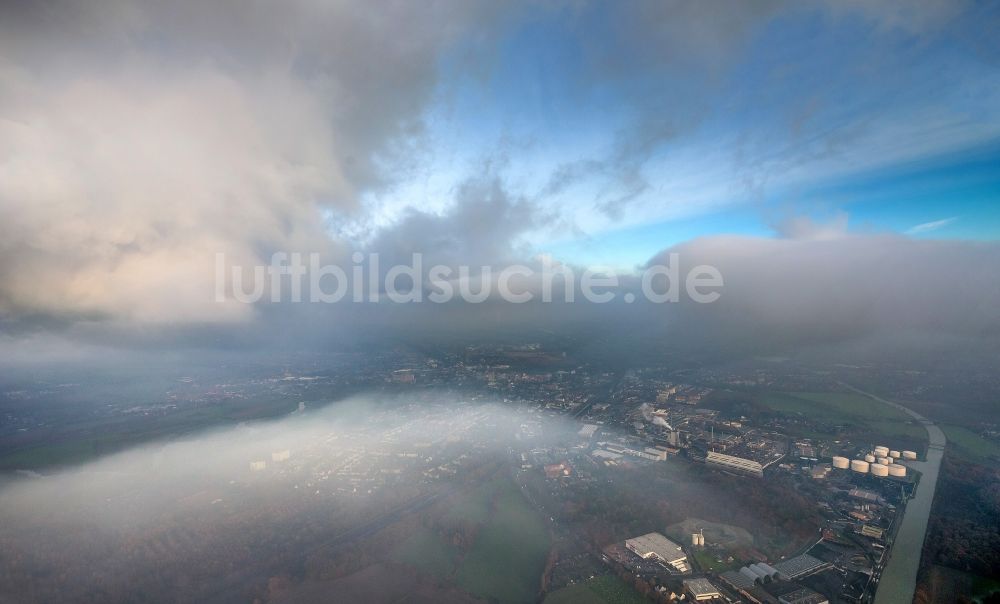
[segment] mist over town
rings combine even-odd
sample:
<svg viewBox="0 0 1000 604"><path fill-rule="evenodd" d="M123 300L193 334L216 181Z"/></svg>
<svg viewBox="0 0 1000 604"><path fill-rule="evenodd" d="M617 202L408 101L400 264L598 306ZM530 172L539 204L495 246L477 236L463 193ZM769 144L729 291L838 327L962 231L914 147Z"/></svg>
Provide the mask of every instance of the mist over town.
<svg viewBox="0 0 1000 604"><path fill-rule="evenodd" d="M703 602L769 604L995 602L1000 596L1000 5L989 1L863 2L404 2L164 3L141 0L3 2L0 19L0 602L397 602L578 603Z"/></svg>

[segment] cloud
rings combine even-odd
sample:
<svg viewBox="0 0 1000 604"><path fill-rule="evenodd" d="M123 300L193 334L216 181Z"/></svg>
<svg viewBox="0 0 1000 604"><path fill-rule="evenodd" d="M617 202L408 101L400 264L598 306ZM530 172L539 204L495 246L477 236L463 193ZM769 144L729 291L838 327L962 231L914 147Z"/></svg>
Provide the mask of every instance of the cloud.
<svg viewBox="0 0 1000 604"><path fill-rule="evenodd" d="M777 239L730 236L703 237L667 250L679 253L686 267L704 264L716 266L726 280L720 300L712 305L681 304L678 323L688 335L721 345L740 343L761 348L777 345L786 349L802 344L821 345L870 338L889 340L914 332L931 337L921 345L931 352L941 338L965 338L982 342L994 341L1000 328L1000 244L921 240L888 235L858 235L838 238ZM650 262L663 262L666 256L660 255Z"/></svg>
<svg viewBox="0 0 1000 604"><path fill-rule="evenodd" d="M421 112L435 86L439 54L467 24L495 11L470 4L420 6L400 2L375 13L352 3L315 4L305 1L252 9L241 3L209 3L167 7L161 3L107 1L95 3L6 3L0 11L0 116L0 214L0 316L167 323L222 322L251 318L249 307L213 302L213 254L223 251L234 264L256 264L275 250L338 251L321 224L324 210L332 208L345 215L362 211L358 194L392 184L394 167L421 129Z"/></svg>
<svg viewBox="0 0 1000 604"><path fill-rule="evenodd" d="M782 220L775 225L775 229L780 236L789 239L818 241L839 239L848 236L848 229L849 215L845 212L837 212L834 216L824 222L808 216L790 216Z"/></svg>
<svg viewBox="0 0 1000 604"><path fill-rule="evenodd" d="M312 246L321 249L329 244L313 219L320 195L350 187L331 152L334 136L314 98L295 80L276 73L248 83L208 69L167 77L132 70L55 84L37 81L26 74L5 74L4 81L15 93L5 98L7 119L0 126L6 161L0 177L0 204L10 218L1 225L0 299L5 310L101 317L105 315L142 321L223 320L242 310L211 302L211 261L218 250L246 262L270 247Z"/></svg>
<svg viewBox="0 0 1000 604"><path fill-rule="evenodd" d="M906 234L911 235L917 235L938 230L947 226L957 221L959 217L951 217L943 219L919 224L912 227L906 231Z"/></svg>
<svg viewBox="0 0 1000 604"><path fill-rule="evenodd" d="M442 64L457 65L488 93L490 64L500 56L505 33L538 22L538 12L477 2L394 3L375 11L358 3L298 1L250 8L239 2L176 4L103 0L96 3L5 3L0 13L0 279L0 329L15 332L18 321L43 329L107 330L110 322L207 332L203 325L278 320L258 307L214 302L214 253L224 251L230 264L264 264L273 251L316 251L343 261L359 242L331 237L330 220L372 224L381 195L409 176L425 131L424 115L440 93ZM721 8L701 2L649 2L616 7L587 3L549 7L549 16L566 16L581 63L567 66L582 105L599 99L577 118L608 125L594 153L570 149L548 164L554 173L536 180L539 199L522 194L514 175L457 173L452 204L431 212L420 199L405 199L360 246L384 254L386 263L420 250L429 262L500 265L533 255L522 243L531 231L554 237L556 225L573 225L573 239L613 223L638 223L727 196L732 171L712 153L729 153L731 140L709 136L711 154L696 145L679 154L673 144L707 126L709 111L740 118L721 126L740 130L760 116L741 107L774 107L825 154L837 132L824 136L823 108L849 107L838 98L783 100L790 80L799 88L801 73L830 75L814 66L811 55L782 62L783 45L766 45L779 55L762 57L753 78L737 77L757 39L779 20L832 11L773 2ZM891 33L948 29L952 12L855 8L833 11L866 19ZM765 122L745 164L761 174L796 170ZM796 219L779 226L781 235L795 241L832 241L844 237L846 217L827 226ZM744 80L754 82L749 98L722 95ZM918 120L941 125L924 137L939 142L951 120ZM585 180L597 184L582 204L573 185ZM814 150L792 146L787 155L813 157ZM988 132L966 117L960 131ZM477 51L448 63L445 55L470 48ZM989 81L981 94L962 93L964 98L991 99ZM855 69L838 73L837 83L853 81ZM479 133L478 124L460 123L455 129ZM312 310L297 316L304 322L322 313ZM807 101L810 111L785 111ZM661 188L667 180L681 183L679 189Z"/></svg>
<svg viewBox="0 0 1000 604"><path fill-rule="evenodd" d="M394 263L409 263L413 253L422 253L426 265L441 264L452 266L463 264L472 266L493 265L512 262L524 257L526 250L517 248L517 240L521 235L540 225L541 218L535 206L528 200L509 191L500 175L488 171L469 177L457 187L451 204L441 215L410 208L395 223L380 231L375 239L366 246L366 251L379 253L385 260L385 266Z"/></svg>

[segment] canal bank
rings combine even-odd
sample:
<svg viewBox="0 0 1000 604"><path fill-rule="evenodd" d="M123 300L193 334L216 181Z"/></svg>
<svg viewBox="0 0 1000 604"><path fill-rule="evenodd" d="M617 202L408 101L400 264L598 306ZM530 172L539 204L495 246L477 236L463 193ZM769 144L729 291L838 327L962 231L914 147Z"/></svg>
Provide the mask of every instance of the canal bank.
<svg viewBox="0 0 1000 604"><path fill-rule="evenodd" d="M875 604L912 604L924 541L945 447L947 441L944 432L928 419L904 406L878 397L845 384L851 390L877 401L905 412L923 425L928 434L928 444L926 460L922 462L905 462L909 467L921 474L919 483L914 495L904 507L902 522L891 547L888 562L882 572L874 600Z"/></svg>

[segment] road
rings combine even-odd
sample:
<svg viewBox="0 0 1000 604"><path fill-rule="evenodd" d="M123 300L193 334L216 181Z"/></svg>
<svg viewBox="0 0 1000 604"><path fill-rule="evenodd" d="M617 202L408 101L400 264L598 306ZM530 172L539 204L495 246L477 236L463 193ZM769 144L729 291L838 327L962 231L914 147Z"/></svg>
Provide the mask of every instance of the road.
<svg viewBox="0 0 1000 604"><path fill-rule="evenodd" d="M945 433L931 421L906 407L844 384L849 389L879 402L893 407L909 415L921 423L927 431L929 439L926 462L906 462L907 466L921 473L920 480L913 498L906 504L902 521L889 553L889 560L882 573L874 600L875 604L912 604L922 550L946 441Z"/></svg>

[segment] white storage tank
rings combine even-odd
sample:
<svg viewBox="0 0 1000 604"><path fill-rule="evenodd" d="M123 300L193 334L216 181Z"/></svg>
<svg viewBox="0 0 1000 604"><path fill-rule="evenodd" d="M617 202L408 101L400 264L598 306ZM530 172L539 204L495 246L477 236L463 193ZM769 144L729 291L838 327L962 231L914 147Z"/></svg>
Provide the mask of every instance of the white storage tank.
<svg viewBox="0 0 1000 604"><path fill-rule="evenodd" d="M888 456L889 452L888 447L882 446L876 446L874 449L874 455L883 457Z"/></svg>
<svg viewBox="0 0 1000 604"><path fill-rule="evenodd" d="M832 459L832 464L834 468L842 469L846 469L849 467L850 461L847 457L835 456Z"/></svg>
<svg viewBox="0 0 1000 604"><path fill-rule="evenodd" d="M888 467L888 471L890 476L899 477L906 477L906 466L898 464L894 464Z"/></svg>
<svg viewBox="0 0 1000 604"><path fill-rule="evenodd" d="M889 459L885 457L879 457L878 456L877 461L878 464L887 465L891 463Z"/></svg>
<svg viewBox="0 0 1000 604"><path fill-rule="evenodd" d="M850 469L856 472L863 473L868 473L870 465L869 462L862 460L855 459L850 461Z"/></svg>
<svg viewBox="0 0 1000 604"><path fill-rule="evenodd" d="M867 462L871 463L875 463L876 462L876 458L875 456L871 454L867 454L864 458Z"/></svg>
<svg viewBox="0 0 1000 604"><path fill-rule="evenodd" d="M901 457L901 455L900 451L894 450L890 450L888 456L892 458L897 459Z"/></svg>
<svg viewBox="0 0 1000 604"><path fill-rule="evenodd" d="M880 463L870 464L870 471L872 475L881 477L885 477L889 475L889 466Z"/></svg>
<svg viewBox="0 0 1000 604"><path fill-rule="evenodd" d="M902 458L905 460L916 460L917 456L916 452L908 450L904 450L902 453Z"/></svg>

